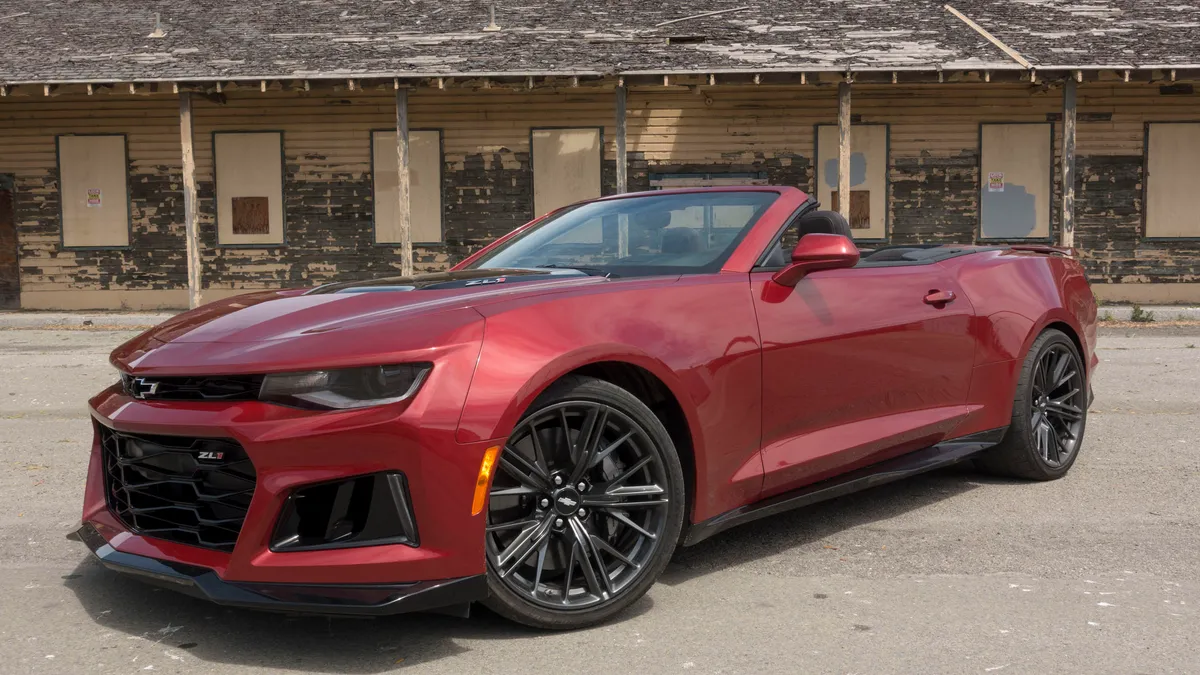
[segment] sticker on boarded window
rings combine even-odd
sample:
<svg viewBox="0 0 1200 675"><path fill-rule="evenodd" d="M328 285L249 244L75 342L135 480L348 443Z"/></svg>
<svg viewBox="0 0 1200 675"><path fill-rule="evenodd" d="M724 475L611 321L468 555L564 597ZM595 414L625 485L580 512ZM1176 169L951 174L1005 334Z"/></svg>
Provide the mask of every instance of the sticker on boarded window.
<svg viewBox="0 0 1200 675"><path fill-rule="evenodd" d="M871 226L870 211L871 202L869 190L851 190L849 224L852 230L869 230ZM832 203L831 210L840 211L840 194L834 190L831 195Z"/></svg>
<svg viewBox="0 0 1200 675"><path fill-rule="evenodd" d="M269 211L269 198L264 196L254 197L232 197L232 234L239 235L268 234L270 230Z"/></svg>

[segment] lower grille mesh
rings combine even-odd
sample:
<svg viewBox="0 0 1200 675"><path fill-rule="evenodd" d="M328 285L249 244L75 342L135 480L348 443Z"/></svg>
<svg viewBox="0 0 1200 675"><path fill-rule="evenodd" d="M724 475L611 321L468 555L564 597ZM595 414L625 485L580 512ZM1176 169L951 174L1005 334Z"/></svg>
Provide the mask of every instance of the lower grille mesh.
<svg viewBox="0 0 1200 675"><path fill-rule="evenodd" d="M137 533L171 541L228 552L234 547L255 489L256 472L244 449L234 440L124 434L100 425L99 430L104 463L108 505L124 524Z"/></svg>

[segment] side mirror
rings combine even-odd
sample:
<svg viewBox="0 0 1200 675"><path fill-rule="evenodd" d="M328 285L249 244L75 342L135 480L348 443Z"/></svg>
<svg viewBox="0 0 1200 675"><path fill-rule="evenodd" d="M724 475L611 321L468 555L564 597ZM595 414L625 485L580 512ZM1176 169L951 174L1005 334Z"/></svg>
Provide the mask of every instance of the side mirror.
<svg viewBox="0 0 1200 675"><path fill-rule="evenodd" d="M803 277L812 272L821 270L847 268L852 267L858 263L860 256L858 249L849 238L841 235L821 233L811 233L801 237L791 256L792 263L775 274L771 279L777 284L788 287L794 287Z"/></svg>

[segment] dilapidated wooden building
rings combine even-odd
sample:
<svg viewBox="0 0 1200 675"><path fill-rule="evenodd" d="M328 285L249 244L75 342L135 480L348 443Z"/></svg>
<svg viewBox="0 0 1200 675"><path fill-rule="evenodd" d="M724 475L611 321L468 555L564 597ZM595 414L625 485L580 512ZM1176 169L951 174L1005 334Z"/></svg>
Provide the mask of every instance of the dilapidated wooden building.
<svg viewBox="0 0 1200 675"><path fill-rule="evenodd" d="M952 6L930 1L749 0L648 3L632 0L533 0L517 3L352 0L229 2L42 1L0 4L0 306L31 308L176 308L250 290L445 268L487 242L550 208L602 194L688 185L781 184L798 186L848 214L858 240L873 245L918 242L1053 242L1076 246L1102 299L1200 302L1200 50L1200 3L1172 0L952 0Z"/></svg>

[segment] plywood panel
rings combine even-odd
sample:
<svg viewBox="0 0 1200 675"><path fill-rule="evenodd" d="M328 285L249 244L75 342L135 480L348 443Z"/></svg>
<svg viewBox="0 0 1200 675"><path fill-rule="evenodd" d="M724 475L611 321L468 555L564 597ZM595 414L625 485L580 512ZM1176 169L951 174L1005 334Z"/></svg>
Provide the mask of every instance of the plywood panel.
<svg viewBox="0 0 1200 675"><path fill-rule="evenodd" d="M851 190L852 234L857 239L881 239L886 236L888 143L888 127L884 125L852 125L851 130ZM836 125L819 125L816 170L817 180L817 199L828 208L835 208L833 194L838 188L838 129Z"/></svg>
<svg viewBox="0 0 1200 675"><path fill-rule="evenodd" d="M1196 184L1196 177L1200 172L1200 123L1154 123L1149 125L1146 232L1147 237L1200 237L1200 191Z"/></svg>
<svg viewBox="0 0 1200 675"><path fill-rule="evenodd" d="M1050 234L1052 147L1051 124L986 124L981 126L981 238L998 239L1048 238Z"/></svg>
<svg viewBox="0 0 1200 675"><path fill-rule="evenodd" d="M214 135L214 151L216 159L216 182L218 241L223 245L283 244L284 236L282 134L277 132L253 133L218 133ZM234 198L259 198L248 203L260 203L265 198L267 202L268 232L241 227L235 230Z"/></svg>
<svg viewBox="0 0 1200 675"><path fill-rule="evenodd" d="M601 135L599 129L589 128L571 129L537 129L532 132L532 162L534 177L534 197L535 213L541 215L560 207L582 200L595 198L601 196Z"/></svg>
<svg viewBox="0 0 1200 675"><path fill-rule="evenodd" d="M409 133L410 187L412 241L417 244L443 242L442 217L443 213L441 183L441 135L439 131L413 131ZM372 133L373 155L373 185L376 243L399 243L400 239L397 211L397 171L398 161L395 132L377 131Z"/></svg>
<svg viewBox="0 0 1200 675"><path fill-rule="evenodd" d="M128 247L130 226L125 135L92 136L59 136L58 141L59 171L64 245L68 247Z"/></svg>

